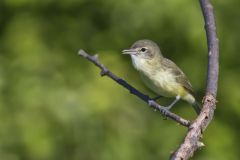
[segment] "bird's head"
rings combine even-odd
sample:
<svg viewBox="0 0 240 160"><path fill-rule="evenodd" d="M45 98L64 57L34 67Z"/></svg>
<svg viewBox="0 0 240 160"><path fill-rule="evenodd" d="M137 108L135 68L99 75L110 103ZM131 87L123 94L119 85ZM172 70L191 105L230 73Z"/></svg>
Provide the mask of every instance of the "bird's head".
<svg viewBox="0 0 240 160"><path fill-rule="evenodd" d="M138 40L132 45L130 49L126 49L121 52L124 54L130 54L133 59L137 59L139 58L143 60L151 60L157 58L155 57L160 57L161 59L162 55L160 49L156 43L150 40Z"/></svg>

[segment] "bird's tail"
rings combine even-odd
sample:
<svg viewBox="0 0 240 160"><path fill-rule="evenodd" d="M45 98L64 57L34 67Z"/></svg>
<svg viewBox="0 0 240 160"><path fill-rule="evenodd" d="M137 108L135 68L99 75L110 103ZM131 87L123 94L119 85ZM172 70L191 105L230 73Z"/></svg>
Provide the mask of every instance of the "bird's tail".
<svg viewBox="0 0 240 160"><path fill-rule="evenodd" d="M197 114L199 115L201 111L201 104L199 103L195 100L193 104L192 102L192 105Z"/></svg>

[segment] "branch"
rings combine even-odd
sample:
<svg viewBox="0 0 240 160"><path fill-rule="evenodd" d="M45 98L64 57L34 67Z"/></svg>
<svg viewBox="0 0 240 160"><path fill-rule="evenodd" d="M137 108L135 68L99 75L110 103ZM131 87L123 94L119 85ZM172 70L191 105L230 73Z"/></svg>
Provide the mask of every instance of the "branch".
<svg viewBox="0 0 240 160"><path fill-rule="evenodd" d="M218 40L216 32L215 18L214 17L213 8L209 0L199 0L203 14L205 23L205 28L207 37L208 51L208 69L207 84L205 96L203 100L203 108L200 114L194 122L189 126L189 130L183 142L179 147L173 154L171 158L173 160L184 160L188 159L193 155L196 150L203 146L203 143L199 142L202 134L207 127L211 121L214 115L214 111L216 106L216 99L218 82L219 62L219 49Z"/></svg>
<svg viewBox="0 0 240 160"><path fill-rule="evenodd" d="M155 101L150 99L150 97L144 94L139 91L122 79L117 76L106 68L98 59L98 56L96 55L92 56L88 54L84 51L83 50L79 50L78 54L83 57L87 59L91 62L95 64L97 67L101 69L101 73L100 74L101 76L105 76L105 75L112 79L119 84L125 88L130 91L131 94L133 94L145 102L149 104L149 106L155 109L156 110L160 111L160 113L169 118L184 126L188 127L190 124L190 122L175 114L166 109L162 106L161 106Z"/></svg>

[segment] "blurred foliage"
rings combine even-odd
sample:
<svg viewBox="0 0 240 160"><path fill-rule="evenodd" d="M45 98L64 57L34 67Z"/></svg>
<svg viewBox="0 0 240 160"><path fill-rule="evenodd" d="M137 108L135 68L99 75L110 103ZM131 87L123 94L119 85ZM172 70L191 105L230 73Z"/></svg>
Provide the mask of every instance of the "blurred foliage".
<svg viewBox="0 0 240 160"><path fill-rule="evenodd" d="M204 94L207 60L207 50L203 19L198 1L176 0L124 0L118 1L106 0L0 0L0 7L0 148L0 159L7 160L76 160L80 159L85 160L142 160L167 159L169 155L181 142L187 130L183 127L170 120L165 120L159 113L155 112L110 79L99 77L99 69L77 55L77 51L81 48L86 50L90 53L98 53L102 62L114 72L144 92L153 95L142 83L137 73L133 68L129 57L121 54L121 50L129 47L136 40L145 38L154 40L159 44L164 55L173 60L185 71L192 83L200 101ZM203 140L206 145L201 151L197 152L194 159L236 160L240 155L239 146L240 98L238 81L240 77L239 61L237 54L240 49L240 32L239 9L240 1L234 0L219 0L213 1L217 20L218 33L220 41L220 77L218 99L218 104L214 120L204 134ZM196 115L190 106L184 102L180 102L173 111L188 119L194 119ZM170 101L162 99L159 103L166 103Z"/></svg>

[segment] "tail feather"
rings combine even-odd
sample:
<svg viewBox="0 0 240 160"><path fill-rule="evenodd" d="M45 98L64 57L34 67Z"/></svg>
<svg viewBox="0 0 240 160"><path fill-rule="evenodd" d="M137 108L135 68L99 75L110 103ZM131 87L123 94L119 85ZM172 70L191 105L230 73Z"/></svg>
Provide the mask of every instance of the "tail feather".
<svg viewBox="0 0 240 160"><path fill-rule="evenodd" d="M201 104L196 101L192 104L192 105L197 114L199 115L201 111Z"/></svg>

